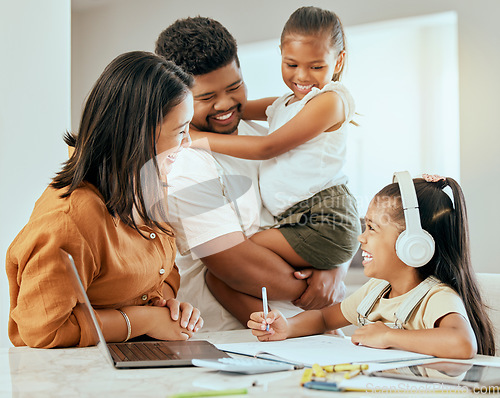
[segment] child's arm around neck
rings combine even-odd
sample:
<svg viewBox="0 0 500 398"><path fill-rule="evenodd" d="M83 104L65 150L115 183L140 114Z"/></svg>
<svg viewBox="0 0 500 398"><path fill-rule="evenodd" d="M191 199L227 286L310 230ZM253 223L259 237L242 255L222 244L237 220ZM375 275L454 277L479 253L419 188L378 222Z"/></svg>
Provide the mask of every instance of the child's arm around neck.
<svg viewBox="0 0 500 398"><path fill-rule="evenodd" d="M279 98L277 97L268 97L260 99L248 101L244 108L243 115L243 120L258 120L263 121L267 120L266 111L269 106L276 100Z"/></svg>
<svg viewBox="0 0 500 398"><path fill-rule="evenodd" d="M261 160L269 159L280 155L308 141L326 131L333 131L341 126L345 119L343 101L336 92L325 92L312 99L287 123L269 135L264 137L229 135L192 131L193 147L205 149L239 158ZM208 148L207 143L203 138L208 139Z"/></svg>

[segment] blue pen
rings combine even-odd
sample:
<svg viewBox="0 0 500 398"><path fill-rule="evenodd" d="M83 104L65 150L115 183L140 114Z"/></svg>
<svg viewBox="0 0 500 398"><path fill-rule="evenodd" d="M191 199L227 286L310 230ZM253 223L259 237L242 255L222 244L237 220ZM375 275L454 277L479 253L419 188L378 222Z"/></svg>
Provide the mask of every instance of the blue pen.
<svg viewBox="0 0 500 398"><path fill-rule="evenodd" d="M320 390L331 391L342 391L342 389L335 382L319 381L312 381L305 383L303 386L310 389Z"/></svg>
<svg viewBox="0 0 500 398"><path fill-rule="evenodd" d="M263 308L264 318L267 319L268 312L267 295L266 287L262 287L262 292ZM269 331L269 324L266 323L266 331Z"/></svg>

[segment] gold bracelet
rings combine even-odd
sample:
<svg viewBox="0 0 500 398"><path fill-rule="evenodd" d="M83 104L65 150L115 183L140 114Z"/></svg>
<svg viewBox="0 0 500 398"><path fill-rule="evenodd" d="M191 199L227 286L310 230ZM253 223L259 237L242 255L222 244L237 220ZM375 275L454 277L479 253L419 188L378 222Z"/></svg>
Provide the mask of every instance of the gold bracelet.
<svg viewBox="0 0 500 398"><path fill-rule="evenodd" d="M119 309L118 310L123 316L125 320L127 327L127 336L123 342L125 342L129 340L131 336L132 331L131 327L131 323L129 318L126 313Z"/></svg>

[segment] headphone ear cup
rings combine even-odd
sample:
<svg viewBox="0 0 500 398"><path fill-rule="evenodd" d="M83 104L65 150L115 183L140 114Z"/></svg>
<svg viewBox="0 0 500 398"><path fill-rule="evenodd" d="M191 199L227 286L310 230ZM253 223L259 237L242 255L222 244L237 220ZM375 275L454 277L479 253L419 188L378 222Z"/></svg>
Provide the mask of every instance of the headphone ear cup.
<svg viewBox="0 0 500 398"><path fill-rule="evenodd" d="M396 242L396 255L407 265L413 267L421 267L428 263L434 255L435 247L435 243L433 238L427 231L422 230L417 233L408 234L405 229L399 236Z"/></svg>

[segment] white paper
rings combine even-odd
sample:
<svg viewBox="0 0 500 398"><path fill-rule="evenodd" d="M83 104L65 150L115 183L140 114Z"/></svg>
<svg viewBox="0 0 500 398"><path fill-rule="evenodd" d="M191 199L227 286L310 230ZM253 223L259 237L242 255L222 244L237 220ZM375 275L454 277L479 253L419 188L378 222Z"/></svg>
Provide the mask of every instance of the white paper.
<svg viewBox="0 0 500 398"><path fill-rule="evenodd" d="M311 366L316 363L322 366L344 363L359 363L395 361L400 361L431 358L431 356L405 351L390 349L378 349L354 345L349 339L330 335L317 335L290 339L281 341L222 344L216 344L217 348L223 351L240 354L270 359L272 358L296 364L302 364L306 366Z"/></svg>

